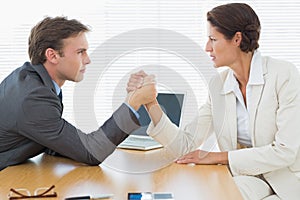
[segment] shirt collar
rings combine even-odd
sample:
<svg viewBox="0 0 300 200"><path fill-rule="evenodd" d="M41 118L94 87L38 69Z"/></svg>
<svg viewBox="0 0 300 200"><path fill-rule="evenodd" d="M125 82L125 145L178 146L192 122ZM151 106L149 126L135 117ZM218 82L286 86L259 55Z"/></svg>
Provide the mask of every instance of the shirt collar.
<svg viewBox="0 0 300 200"><path fill-rule="evenodd" d="M236 82L237 82L235 77L234 76L233 72L230 68L229 71L223 87L224 94L227 94L234 91L234 86L235 88Z"/></svg>
<svg viewBox="0 0 300 200"><path fill-rule="evenodd" d="M251 62L250 69L248 85L260 85L264 84L263 73L262 64L262 60L260 52L256 50L253 55ZM227 94L234 91L235 87L236 87L237 81L231 69L230 68L226 79L224 83L223 90L224 94Z"/></svg>
<svg viewBox="0 0 300 200"><path fill-rule="evenodd" d="M248 85L260 85L264 84L263 72L262 65L262 60L261 55L259 51L255 51L251 62L250 73L249 78Z"/></svg>
<svg viewBox="0 0 300 200"><path fill-rule="evenodd" d="M59 95L59 94L61 90L61 89L58 85L53 79L52 81L53 83L55 88L56 94Z"/></svg>

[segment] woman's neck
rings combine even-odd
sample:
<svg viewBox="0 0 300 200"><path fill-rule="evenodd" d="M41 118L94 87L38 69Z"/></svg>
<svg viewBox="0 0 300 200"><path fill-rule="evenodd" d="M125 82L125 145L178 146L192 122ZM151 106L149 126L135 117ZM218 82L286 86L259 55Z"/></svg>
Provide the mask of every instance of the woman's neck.
<svg viewBox="0 0 300 200"><path fill-rule="evenodd" d="M229 66L233 71L236 78L240 85L240 87L246 87L247 84L249 79L251 62L253 55L253 53L252 52L246 53L242 52L240 55L239 59L231 66Z"/></svg>

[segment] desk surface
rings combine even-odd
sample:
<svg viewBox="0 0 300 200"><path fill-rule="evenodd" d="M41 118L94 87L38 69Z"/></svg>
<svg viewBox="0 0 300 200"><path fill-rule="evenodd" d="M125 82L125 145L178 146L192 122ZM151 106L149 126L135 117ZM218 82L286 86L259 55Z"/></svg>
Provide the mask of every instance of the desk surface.
<svg viewBox="0 0 300 200"><path fill-rule="evenodd" d="M58 199L64 199L65 197L85 195L96 196L105 193L114 194L114 200L126 200L128 192L148 191L155 192L173 192L175 200L203 200L201 199L210 200L230 200L234 199L237 200L242 198L226 166L218 165L199 165L193 166L176 164L168 161L160 149L146 152L132 151L126 151L117 149L106 161L99 166L87 166L69 159L41 154L25 163L20 165L8 167L0 172L0 200L6 199L10 188L26 188L32 192L39 187L49 187L54 184L55 190L58 194L58 198L48 198L49 200Z"/></svg>

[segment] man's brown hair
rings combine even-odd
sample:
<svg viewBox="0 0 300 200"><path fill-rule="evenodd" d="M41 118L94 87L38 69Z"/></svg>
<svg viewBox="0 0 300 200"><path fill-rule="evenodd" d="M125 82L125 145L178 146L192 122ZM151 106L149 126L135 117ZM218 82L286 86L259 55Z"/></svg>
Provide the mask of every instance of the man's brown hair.
<svg viewBox="0 0 300 200"><path fill-rule="evenodd" d="M28 52L32 65L43 64L46 60L45 53L46 49L51 48L59 52L60 55L63 56L63 51L62 53L63 45L63 39L75 36L82 32L87 32L91 30L88 27L77 20L73 19L68 21L67 17L57 17L53 18L49 17L46 17L31 29L31 33L29 37L28 44Z"/></svg>

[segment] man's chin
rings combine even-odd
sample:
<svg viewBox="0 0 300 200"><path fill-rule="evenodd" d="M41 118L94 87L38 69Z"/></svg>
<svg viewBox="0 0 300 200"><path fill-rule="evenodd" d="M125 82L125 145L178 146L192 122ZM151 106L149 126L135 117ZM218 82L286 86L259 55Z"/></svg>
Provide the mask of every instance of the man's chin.
<svg viewBox="0 0 300 200"><path fill-rule="evenodd" d="M75 82L81 82L84 78L84 76L80 76L82 77L78 77L74 80L72 81Z"/></svg>

